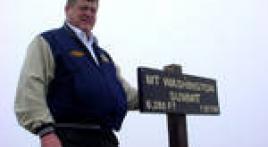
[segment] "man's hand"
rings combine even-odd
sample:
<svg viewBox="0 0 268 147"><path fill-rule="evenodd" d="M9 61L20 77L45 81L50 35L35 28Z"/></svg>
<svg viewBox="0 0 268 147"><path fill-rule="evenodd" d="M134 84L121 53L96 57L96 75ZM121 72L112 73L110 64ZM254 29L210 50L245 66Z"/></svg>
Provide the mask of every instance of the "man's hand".
<svg viewBox="0 0 268 147"><path fill-rule="evenodd" d="M61 143L59 139L56 134L52 132L53 133L49 133L42 137L41 140L41 147L62 147Z"/></svg>

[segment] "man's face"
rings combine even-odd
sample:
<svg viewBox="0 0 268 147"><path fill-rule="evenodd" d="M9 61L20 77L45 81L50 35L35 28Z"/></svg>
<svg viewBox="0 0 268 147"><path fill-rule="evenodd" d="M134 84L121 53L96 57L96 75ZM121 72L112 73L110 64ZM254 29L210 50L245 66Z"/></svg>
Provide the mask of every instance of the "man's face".
<svg viewBox="0 0 268 147"><path fill-rule="evenodd" d="M69 23L79 28L83 31L87 33L89 33L93 28L95 24L96 20L96 15L98 7L98 3L93 1L94 2L87 0L77 0L77 2L75 4L71 5L67 5L65 8L66 16Z"/></svg>

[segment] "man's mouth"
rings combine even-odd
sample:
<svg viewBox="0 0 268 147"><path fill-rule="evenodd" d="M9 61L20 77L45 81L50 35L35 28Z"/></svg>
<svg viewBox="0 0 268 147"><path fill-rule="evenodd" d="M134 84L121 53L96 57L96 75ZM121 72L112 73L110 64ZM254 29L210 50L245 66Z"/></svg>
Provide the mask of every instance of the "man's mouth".
<svg viewBox="0 0 268 147"><path fill-rule="evenodd" d="M92 19L88 17L84 18L81 19L81 20L84 24L88 24L91 25L93 23L93 19Z"/></svg>

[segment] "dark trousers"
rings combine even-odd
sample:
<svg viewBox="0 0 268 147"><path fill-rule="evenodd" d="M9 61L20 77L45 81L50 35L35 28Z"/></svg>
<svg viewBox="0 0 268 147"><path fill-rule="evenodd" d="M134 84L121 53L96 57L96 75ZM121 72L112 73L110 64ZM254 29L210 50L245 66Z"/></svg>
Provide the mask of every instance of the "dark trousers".
<svg viewBox="0 0 268 147"><path fill-rule="evenodd" d="M117 138L113 132L109 130L95 129L83 129L65 128L56 128L56 133L61 141L63 147L118 147L118 143L119 145Z"/></svg>

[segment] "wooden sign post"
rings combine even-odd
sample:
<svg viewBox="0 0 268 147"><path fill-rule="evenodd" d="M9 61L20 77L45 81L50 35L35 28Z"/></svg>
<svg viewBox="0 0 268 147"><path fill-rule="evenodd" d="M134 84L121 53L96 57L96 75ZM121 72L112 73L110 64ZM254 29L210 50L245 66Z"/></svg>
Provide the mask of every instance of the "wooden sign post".
<svg viewBox="0 0 268 147"><path fill-rule="evenodd" d="M187 128L187 124L186 115L184 114L176 114L168 113L167 116L168 131L169 137L169 147L188 147L188 141ZM164 71L166 72L175 73L179 75L183 74L182 73L182 69L181 66L173 65L168 66L164 67Z"/></svg>
<svg viewBox="0 0 268 147"><path fill-rule="evenodd" d="M140 111L150 113L166 113L167 115L168 126L169 136L169 147L188 147L187 134L186 114L219 114L219 108L218 104L217 95L216 81L212 79L204 78L190 75L182 74L181 66L175 65L171 65L165 67L163 71L144 67L138 69L138 87L140 102Z"/></svg>

